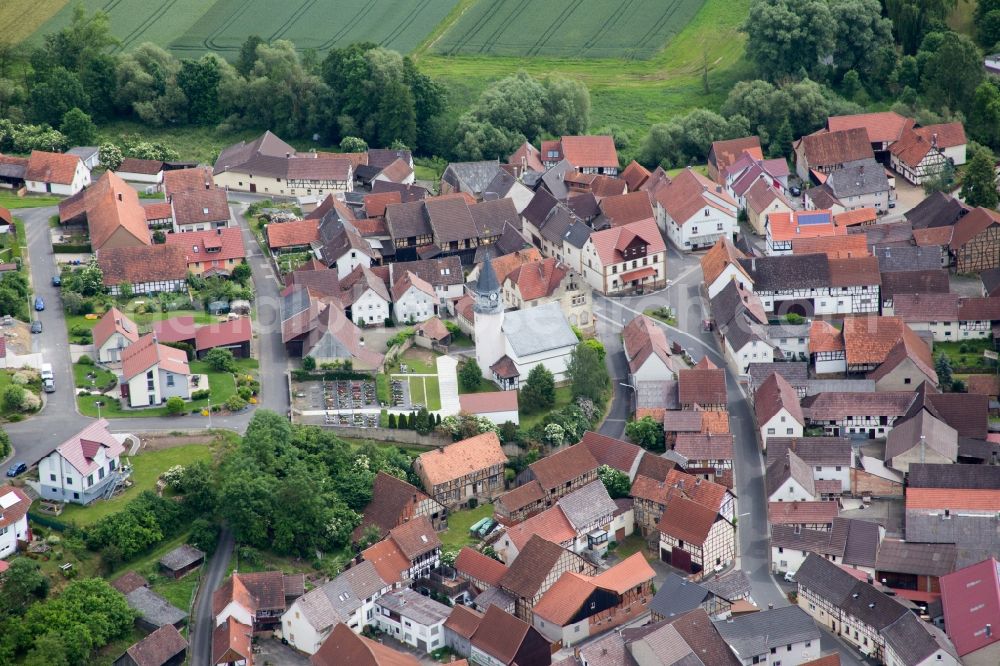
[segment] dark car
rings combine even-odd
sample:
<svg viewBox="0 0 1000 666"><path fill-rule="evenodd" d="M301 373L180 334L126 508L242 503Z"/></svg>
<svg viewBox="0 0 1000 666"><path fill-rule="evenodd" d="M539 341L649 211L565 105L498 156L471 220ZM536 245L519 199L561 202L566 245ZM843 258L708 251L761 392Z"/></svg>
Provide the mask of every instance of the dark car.
<svg viewBox="0 0 1000 666"><path fill-rule="evenodd" d="M61 277L60 275L56 275L52 277L52 285L55 286L61 286Z"/></svg>
<svg viewBox="0 0 1000 666"><path fill-rule="evenodd" d="M791 186L789 189L790 194L793 196L797 197L801 195L801 190L800 188L795 186Z"/></svg>
<svg viewBox="0 0 1000 666"><path fill-rule="evenodd" d="M39 296L37 296L34 301L34 309L37 311L43 311L45 308L44 300Z"/></svg>
<svg viewBox="0 0 1000 666"><path fill-rule="evenodd" d="M28 467L25 462L16 462L11 464L7 471L6 475L9 477L15 477L20 474L27 471Z"/></svg>
<svg viewBox="0 0 1000 666"><path fill-rule="evenodd" d="M34 320L31 325L31 333L42 333L43 328L41 320Z"/></svg>

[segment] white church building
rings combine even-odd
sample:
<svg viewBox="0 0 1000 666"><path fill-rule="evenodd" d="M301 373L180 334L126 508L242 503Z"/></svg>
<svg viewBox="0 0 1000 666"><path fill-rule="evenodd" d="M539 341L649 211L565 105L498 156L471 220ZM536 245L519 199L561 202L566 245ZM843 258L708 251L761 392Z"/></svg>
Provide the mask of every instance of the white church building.
<svg viewBox="0 0 1000 666"><path fill-rule="evenodd" d="M572 351L578 343L578 339L566 319L558 302L553 302L536 307L506 312L500 295L501 287L490 261L484 261L476 282L469 287L474 297L476 360L485 377L494 381L504 390L517 390L535 366L541 364L552 373L556 382L566 380L566 368Z"/></svg>

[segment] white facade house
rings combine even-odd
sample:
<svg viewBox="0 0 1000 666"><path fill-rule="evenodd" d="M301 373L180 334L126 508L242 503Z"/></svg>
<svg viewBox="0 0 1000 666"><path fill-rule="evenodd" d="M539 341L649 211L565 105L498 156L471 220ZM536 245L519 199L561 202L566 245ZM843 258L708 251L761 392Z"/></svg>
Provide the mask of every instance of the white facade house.
<svg viewBox="0 0 1000 666"><path fill-rule="evenodd" d="M436 315L439 300L434 288L429 284L411 272L408 272L392 285L395 317L397 322L422 322Z"/></svg>
<svg viewBox="0 0 1000 666"><path fill-rule="evenodd" d="M383 323L390 317L390 304L388 300L372 289L366 289L351 305L351 317L356 325L378 325Z"/></svg>
<svg viewBox="0 0 1000 666"><path fill-rule="evenodd" d="M721 238L731 238L739 229L737 221L737 204L721 187L689 168L679 173L669 184L657 190L654 210L658 225L664 230L672 243L684 252L710 247Z"/></svg>
<svg viewBox="0 0 1000 666"><path fill-rule="evenodd" d="M720 292L731 282L735 281L740 285L747 286L747 288L752 288L752 282L749 278L746 273L738 263L733 262L726 264L722 271L718 275L707 287L708 295L710 300L714 298Z"/></svg>
<svg viewBox="0 0 1000 666"><path fill-rule="evenodd" d="M372 272L367 266L359 265L345 278L340 279L341 299L342 305L349 310L351 320L358 326L376 326L384 324L390 316L390 306L391 296L383 280Z"/></svg>
<svg viewBox="0 0 1000 666"><path fill-rule="evenodd" d="M451 611L450 607L408 588L404 588L380 597L374 604L374 623L380 629L399 641L416 649L423 654L429 653L445 644L443 625Z"/></svg>
<svg viewBox="0 0 1000 666"><path fill-rule="evenodd" d="M801 437L803 434L803 424L785 408L783 407L760 426L761 440L766 442L768 437L780 436L781 437Z"/></svg>
<svg viewBox="0 0 1000 666"><path fill-rule="evenodd" d="M102 496L128 472L121 467L120 457L124 451L122 441L111 433L107 419L101 419L92 423L75 435L58 446L38 463L40 494L43 499L77 503L85 505Z"/></svg>
<svg viewBox="0 0 1000 666"><path fill-rule="evenodd" d="M0 486L0 560L16 553L18 541L29 541L30 533L27 517L27 513L32 500L20 489L10 485Z"/></svg>
<svg viewBox="0 0 1000 666"><path fill-rule="evenodd" d="M93 328L93 338L97 359L100 363L118 363L121 359L121 355L124 349L139 339L138 328L135 323L115 307L111 307L102 317Z"/></svg>
<svg viewBox="0 0 1000 666"><path fill-rule="evenodd" d="M154 334L148 334L126 348L122 353L122 368L120 380L122 398L132 407L144 407L157 405L174 396L189 400L191 393L191 372L187 362L186 351L166 346L158 343Z"/></svg>
<svg viewBox="0 0 1000 666"><path fill-rule="evenodd" d="M375 612L375 603L382 596L390 592L393 586L382 579L371 562L366 560L348 569L332 580L312 590L295 600L281 618L282 638L299 651L314 655L330 634L334 626L339 623L346 624L354 633L359 633L374 620Z"/></svg>
<svg viewBox="0 0 1000 666"><path fill-rule="evenodd" d="M779 608L774 608L715 622L715 627L743 665L766 664L774 666L803 664L819 658L821 634L810 616L795 605Z"/></svg>
<svg viewBox="0 0 1000 666"><path fill-rule="evenodd" d="M46 193L67 196L75 195L91 183L91 171L77 155L32 151L25 170L25 188L32 193Z"/></svg>
<svg viewBox="0 0 1000 666"><path fill-rule="evenodd" d="M741 374L745 374L751 363L769 363L775 361L775 348L770 342L755 334L752 330L748 331L733 327L728 335L723 336L723 346L724 354L728 362L737 368Z"/></svg>

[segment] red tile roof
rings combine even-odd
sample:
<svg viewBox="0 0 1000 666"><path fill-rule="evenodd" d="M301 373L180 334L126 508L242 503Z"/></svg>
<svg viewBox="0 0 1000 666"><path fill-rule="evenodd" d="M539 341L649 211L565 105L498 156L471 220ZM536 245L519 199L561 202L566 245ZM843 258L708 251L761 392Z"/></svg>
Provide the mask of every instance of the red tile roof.
<svg viewBox="0 0 1000 666"><path fill-rule="evenodd" d="M188 647L188 643L173 624L165 624L138 642L128 648L127 653L136 666L162 666Z"/></svg>
<svg viewBox="0 0 1000 666"><path fill-rule="evenodd" d="M987 623L995 627L1000 621L1000 562L995 558L990 558L943 576L940 580L941 596L947 632L955 646L959 656L963 657L1000 641L1000 633L995 628L990 635L985 630Z"/></svg>
<svg viewBox="0 0 1000 666"><path fill-rule="evenodd" d="M597 136L563 136L560 141L563 157L575 167L612 167L617 168L619 163L613 137L605 135Z"/></svg>
<svg viewBox="0 0 1000 666"><path fill-rule="evenodd" d="M92 330L93 342L95 349L99 349L116 331L132 343L139 339L138 328L135 323L113 305L95 325Z"/></svg>
<svg viewBox="0 0 1000 666"><path fill-rule="evenodd" d="M459 552L456 558L454 567L457 571L474 579L493 586L497 586L507 570L506 565L465 545Z"/></svg>
<svg viewBox="0 0 1000 666"><path fill-rule="evenodd" d="M718 511L687 498L677 495L671 495L668 499L664 510L657 527L660 532L679 540L698 545L704 544L714 523L719 516Z"/></svg>
<svg viewBox="0 0 1000 666"><path fill-rule="evenodd" d="M767 218L768 234L775 241L792 241L802 238L812 238L841 235L846 235L847 231L845 227L839 227L834 224L831 211L827 210L808 210L810 211L780 212L768 213ZM802 223L803 218L814 218L826 214L828 221L824 223Z"/></svg>
<svg viewBox="0 0 1000 666"><path fill-rule="evenodd" d="M827 123L828 130L837 131L856 128L864 128L871 143L885 142L889 143L899 140L904 131L914 126L914 120L890 111L829 117Z"/></svg>
<svg viewBox="0 0 1000 666"><path fill-rule="evenodd" d="M280 223L271 223L266 225L265 229L268 245L272 250L286 247L303 246L319 240L319 221L314 219L306 219Z"/></svg>
<svg viewBox="0 0 1000 666"><path fill-rule="evenodd" d="M578 613L585 602L595 591L597 587L592 581L591 577L580 575L574 572L564 572L533 606L532 611L533 615L557 626L565 626Z"/></svg>
<svg viewBox="0 0 1000 666"><path fill-rule="evenodd" d="M503 465L507 463L507 457L503 451L496 433L491 432L482 434L421 454L417 459L416 464L423 474L432 485L438 485L496 465Z"/></svg>
<svg viewBox="0 0 1000 666"><path fill-rule="evenodd" d="M682 225L688 221L703 208L710 207L735 215L732 211L714 202L706 196L711 191L711 196L735 206L735 201L717 185L691 168L687 168L679 173L666 185L656 190L655 199L678 225Z"/></svg>
<svg viewBox="0 0 1000 666"><path fill-rule="evenodd" d="M195 167L191 168L164 171L163 179L163 187L165 195L169 196L174 193L193 190L203 190L215 188L211 167Z"/></svg>
<svg viewBox="0 0 1000 666"><path fill-rule="evenodd" d="M691 369L682 369L678 374L678 397L681 405L707 405L724 404L728 402L725 375L725 371L717 368L693 368Z"/></svg>
<svg viewBox="0 0 1000 666"><path fill-rule="evenodd" d="M561 544L572 540L576 537L577 533L561 509L556 505L518 524L507 529L507 533L512 543L518 551L522 551L532 536L537 536L556 544Z"/></svg>
<svg viewBox="0 0 1000 666"><path fill-rule="evenodd" d="M252 326L250 317L239 317L221 322L212 323L198 327L195 337L195 346L198 351L208 350L217 347L228 346L250 342L252 338Z"/></svg>
<svg viewBox="0 0 1000 666"><path fill-rule="evenodd" d="M1000 224L1000 213L980 207L974 209L955 223L949 247L953 250L957 250L984 231L992 226Z"/></svg>
<svg viewBox="0 0 1000 666"><path fill-rule="evenodd" d="M486 414L500 412L516 412L518 408L518 391L495 391L482 393L465 394L459 395L460 408L461 412L471 414Z"/></svg>
<svg viewBox="0 0 1000 666"><path fill-rule="evenodd" d="M495 506L499 515L510 515L534 503L538 503L545 498L545 492L535 479L506 492L495 500Z"/></svg>
<svg viewBox="0 0 1000 666"><path fill-rule="evenodd" d="M822 131L802 137L795 145L796 149L801 146L810 170L819 167L836 165L867 158L872 158L874 154L866 130L859 127L850 129L834 131Z"/></svg>
<svg viewBox="0 0 1000 666"><path fill-rule="evenodd" d="M906 510L942 510L946 509L993 512L1000 508L1000 489L949 489L927 488L909 488L906 492Z"/></svg>
<svg viewBox="0 0 1000 666"><path fill-rule="evenodd" d="M852 316L844 318L843 336L845 345L847 365L879 364L883 362L892 348L901 340L905 325L902 318L893 316Z"/></svg>
<svg viewBox="0 0 1000 666"><path fill-rule="evenodd" d="M385 209L387 205L397 204L401 203L401 194L397 191L391 191L365 195L363 199L365 213L370 217L384 217L385 213Z"/></svg>
<svg viewBox="0 0 1000 666"><path fill-rule="evenodd" d="M633 159L625 168L620 175L621 179L625 181L629 192L639 191L640 188L649 177L650 173L647 169Z"/></svg>
<svg viewBox="0 0 1000 666"><path fill-rule="evenodd" d="M620 226L655 217L648 194L644 192L632 192L630 193L604 197L600 201L599 205L602 213L612 226Z"/></svg>
<svg viewBox="0 0 1000 666"><path fill-rule="evenodd" d="M166 244L179 246L184 249L187 263L206 263L212 261L244 260L246 256L241 227L230 227L211 230L166 234Z"/></svg>
<svg viewBox="0 0 1000 666"><path fill-rule="evenodd" d="M607 266L625 261L624 251L637 237L647 245L646 254L650 255L661 252L665 252L666 248L658 227L654 220L650 219L619 227L615 227L592 233L589 240L593 245L602 264Z"/></svg>
<svg viewBox="0 0 1000 666"><path fill-rule="evenodd" d="M826 254L829 259L860 257L870 256L867 243L867 237L863 234L849 234L845 235L826 236L811 238L796 238L792 240L792 253L804 255L813 254Z"/></svg>
<svg viewBox="0 0 1000 666"><path fill-rule="evenodd" d="M103 447L107 458L112 459L120 456L124 449L121 443L110 433L108 420L102 418L91 423L82 430L55 448L55 451L82 475L87 475L97 470L98 465L93 461L97 453Z"/></svg>
<svg viewBox="0 0 1000 666"><path fill-rule="evenodd" d="M106 172L99 180L81 194L66 200L60 204L60 219L65 221L73 218L82 212L86 213L92 248L100 250L116 231L122 229L135 238L134 245L150 245L152 241L146 220L146 211L140 204L136 191L112 172Z"/></svg>
<svg viewBox="0 0 1000 666"><path fill-rule="evenodd" d="M143 202L142 205L147 223L152 221L171 220L173 215L171 205L167 202L159 202L147 203Z"/></svg>
<svg viewBox="0 0 1000 666"><path fill-rule="evenodd" d="M809 341L809 353L843 351L845 348L844 340L842 332L826 321L819 320L815 320L810 324Z"/></svg>
<svg viewBox="0 0 1000 666"><path fill-rule="evenodd" d="M357 634L345 624L339 622L317 652L311 656L309 661L312 666L339 666L346 664L361 666L420 666L420 661L411 654L397 651L381 643Z"/></svg>
<svg viewBox="0 0 1000 666"><path fill-rule="evenodd" d="M184 281L187 276L187 265L183 248L167 245L104 248L97 253L97 261L103 273L105 286L112 286L127 282L134 285L154 281Z"/></svg>
<svg viewBox="0 0 1000 666"><path fill-rule="evenodd" d="M81 161L79 157L74 155L33 150L28 159L24 178L26 180L68 185L73 182L76 170Z"/></svg>
<svg viewBox="0 0 1000 666"><path fill-rule="evenodd" d="M159 160L151 160L128 157L123 160L118 169L115 169L116 173L130 173L146 175L156 175L163 171L163 161Z"/></svg>
<svg viewBox="0 0 1000 666"><path fill-rule="evenodd" d="M929 125L917 128L915 132L927 141L936 145L938 148L943 149L965 145L967 142L963 124L959 122L937 124Z"/></svg>
<svg viewBox="0 0 1000 666"><path fill-rule="evenodd" d="M776 415L783 407L793 419L801 425L805 423L797 392L783 375L774 371L760 386L754 394L754 406L758 424L764 424Z"/></svg>
<svg viewBox="0 0 1000 666"><path fill-rule="evenodd" d="M839 227L850 227L863 224L875 223L877 219L877 211L873 208L860 208L854 210L838 213L833 215L834 223Z"/></svg>
<svg viewBox="0 0 1000 666"><path fill-rule="evenodd" d="M390 539L385 539L372 545L361 553L363 559L371 562L382 579L389 583L398 583L402 581L403 575L409 570L410 562L394 542Z"/></svg>
<svg viewBox="0 0 1000 666"><path fill-rule="evenodd" d="M839 503L835 501L811 501L807 502L768 502L768 519L771 524L820 524L831 523L839 514Z"/></svg>
<svg viewBox="0 0 1000 666"><path fill-rule="evenodd" d="M122 359L122 370L123 378L127 381L157 365L162 369L176 374L187 375L191 374L187 361L187 355L183 350L172 348L157 342L154 334L147 334L124 349L121 355Z"/></svg>
<svg viewBox="0 0 1000 666"><path fill-rule="evenodd" d="M643 450L635 444L616 439L587 430L580 442L586 446L599 465L606 465L629 474L637 457L643 455Z"/></svg>
<svg viewBox="0 0 1000 666"><path fill-rule="evenodd" d="M186 341L195 339L197 327L193 316L180 316L158 321L152 323L150 332L154 333L157 340L162 343L173 343Z"/></svg>
<svg viewBox="0 0 1000 666"><path fill-rule="evenodd" d="M234 617L228 617L225 622L214 627L212 639L212 664L215 665L235 663L244 660L247 666L253 666L254 656L251 647L252 628L239 622Z"/></svg>
<svg viewBox="0 0 1000 666"><path fill-rule="evenodd" d="M510 272L503 281L509 280L517 286L524 301L528 301L551 296L569 273L569 267L552 257L548 257L539 261L522 264Z"/></svg>
<svg viewBox="0 0 1000 666"><path fill-rule="evenodd" d="M20 521L27 513L32 501L22 490L16 487L8 485L0 486L0 500L4 500L1 508L0 506L0 528L6 528Z"/></svg>
<svg viewBox="0 0 1000 666"><path fill-rule="evenodd" d="M746 272L737 260L747 258L745 254L734 246L731 240L727 238L722 238L701 258L700 263L702 269L704 282L709 285L714 282L727 266L733 265L746 276Z"/></svg>
<svg viewBox="0 0 1000 666"><path fill-rule="evenodd" d="M760 139L756 135L728 140L716 141L711 145L710 154L714 159L717 170L720 175L730 167L737 159L746 154L756 160L763 160Z"/></svg>
<svg viewBox="0 0 1000 666"><path fill-rule="evenodd" d="M577 444L553 453L529 465L532 474L539 482L544 490L548 491L561 488L567 483L575 480L597 469L598 464L585 445Z"/></svg>

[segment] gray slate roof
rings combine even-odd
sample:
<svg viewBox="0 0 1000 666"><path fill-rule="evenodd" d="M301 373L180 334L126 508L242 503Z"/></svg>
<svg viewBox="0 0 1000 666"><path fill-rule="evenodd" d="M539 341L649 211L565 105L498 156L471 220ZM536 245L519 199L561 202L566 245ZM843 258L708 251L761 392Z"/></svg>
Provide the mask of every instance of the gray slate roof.
<svg viewBox="0 0 1000 666"><path fill-rule="evenodd" d="M783 458L786 449L793 448L798 456L807 464L811 466L836 465L847 466L851 465L852 451L850 440L845 437L804 437L798 438L780 437L768 438L768 444L766 454L766 461L769 466L774 460Z"/></svg>
<svg viewBox="0 0 1000 666"><path fill-rule="evenodd" d="M674 573L669 573L660 585L649 606L649 610L665 618L677 616L698 607L710 597L710 592L700 584L688 580Z"/></svg>
<svg viewBox="0 0 1000 666"><path fill-rule="evenodd" d="M743 661L754 656L768 653L771 647L783 647L790 644L820 639L820 631L811 617L798 606L788 606L757 612L714 623L716 628L730 646Z"/></svg>
<svg viewBox="0 0 1000 666"><path fill-rule="evenodd" d="M747 597L751 594L751 583L746 573L742 569L738 569L719 577L703 582L702 586L717 596L730 602Z"/></svg>
<svg viewBox="0 0 1000 666"><path fill-rule="evenodd" d="M876 560L875 569L879 572L884 571L894 573L935 576L939 577L951 573L955 570L957 558L957 549L954 543L913 543L898 539L885 539L881 545Z"/></svg>
<svg viewBox="0 0 1000 666"><path fill-rule="evenodd" d="M421 625L428 626L444 622L452 612L450 607L423 595L409 588L404 588L381 597L376 603L384 608L396 613Z"/></svg>
<svg viewBox="0 0 1000 666"><path fill-rule="evenodd" d="M942 464L914 463L909 466L908 479L908 486L915 488L973 489L1000 489L1000 466L956 464Z"/></svg>
<svg viewBox="0 0 1000 666"><path fill-rule="evenodd" d="M204 552L188 544L183 544L162 557L159 562L163 566L171 570L179 570L191 565L200 560L203 560L205 556Z"/></svg>
<svg viewBox="0 0 1000 666"><path fill-rule="evenodd" d="M449 164L442 175L442 179L450 184L458 190L474 194L482 194L500 169L498 160L489 160L474 162L454 162Z"/></svg>
<svg viewBox="0 0 1000 666"><path fill-rule="evenodd" d="M183 621L188 617L187 613L169 603L166 599L146 587L139 587L125 596L129 606L139 612L143 621L158 627Z"/></svg>
<svg viewBox="0 0 1000 666"><path fill-rule="evenodd" d="M942 631L930 623L922 621L913 613L908 612L882 631L887 644L896 654L902 662L902 666L915 666L922 664L940 648L957 660L958 656L954 647Z"/></svg>
<svg viewBox="0 0 1000 666"><path fill-rule="evenodd" d="M560 508L573 527L579 531L598 521L603 516L610 516L616 512L617 506L608 493L602 481L596 480L559 499L557 503Z"/></svg>
<svg viewBox="0 0 1000 666"><path fill-rule="evenodd" d="M877 246L874 253L878 261L880 273L893 272L905 272L929 270L937 270L941 268L941 254L939 249L920 246Z"/></svg>
<svg viewBox="0 0 1000 666"><path fill-rule="evenodd" d="M907 608L894 599L877 590L872 585L858 580L855 586L845 599L841 607L844 612L851 615L880 632L904 615L910 612Z"/></svg>
<svg viewBox="0 0 1000 666"><path fill-rule="evenodd" d="M885 170L873 157L845 163L842 168L833 171L829 176L826 183L837 198L842 199L846 197L859 196L889 191L889 185Z"/></svg>
<svg viewBox="0 0 1000 666"><path fill-rule="evenodd" d="M377 572L374 565L368 560L363 560L361 563L345 571L334 579L300 597L296 602L308 622L318 631L322 632L339 622L346 622L351 614L362 605L365 599L371 597L386 585Z"/></svg>
<svg viewBox="0 0 1000 666"><path fill-rule="evenodd" d="M848 573L831 562L816 554L810 553L795 574L797 584L814 592L819 596L829 601L835 606L839 606L850 593L858 581Z"/></svg>
<svg viewBox="0 0 1000 666"><path fill-rule="evenodd" d="M578 340L566 320L557 301L528 309L505 312L502 330L515 354L523 357L577 344Z"/></svg>

